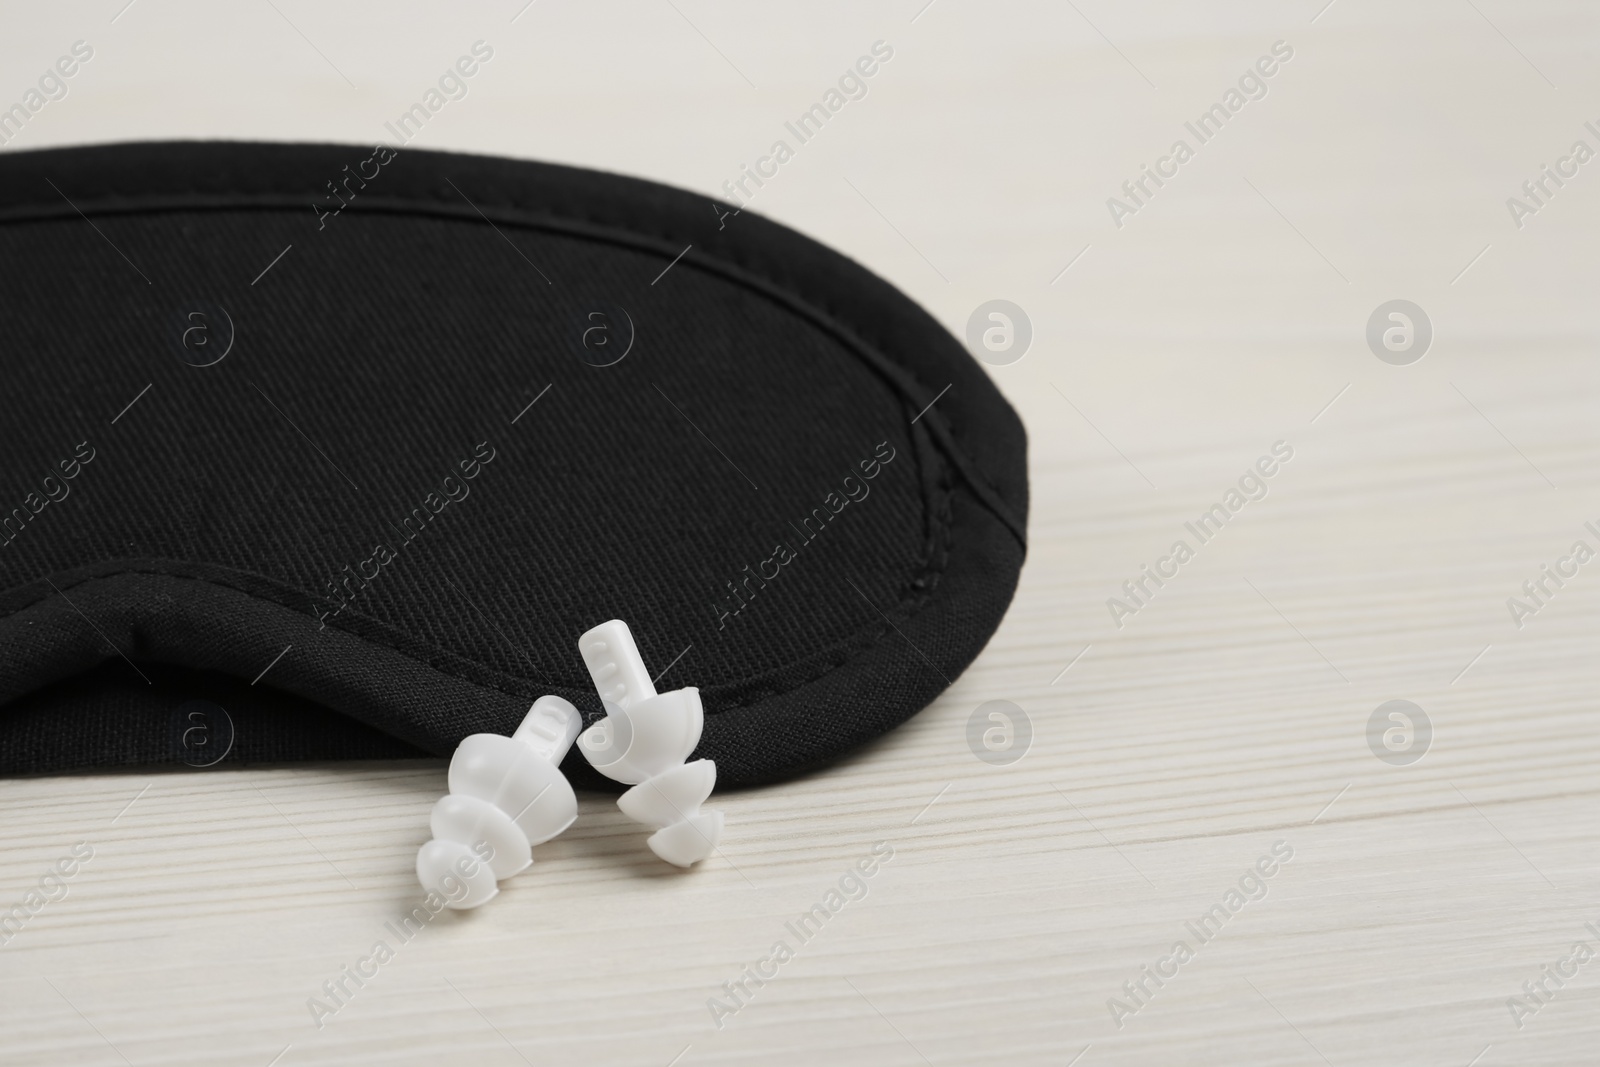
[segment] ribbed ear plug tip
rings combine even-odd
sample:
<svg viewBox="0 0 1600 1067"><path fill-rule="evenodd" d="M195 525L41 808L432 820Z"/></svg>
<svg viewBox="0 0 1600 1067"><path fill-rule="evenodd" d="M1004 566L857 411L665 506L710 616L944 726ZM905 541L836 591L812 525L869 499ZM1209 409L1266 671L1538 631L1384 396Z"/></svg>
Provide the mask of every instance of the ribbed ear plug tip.
<svg viewBox="0 0 1600 1067"><path fill-rule="evenodd" d="M686 867L707 857L715 848L723 827L722 812L699 810L715 786L716 766L710 759L684 763L699 742L705 717L697 688L689 687L657 695L626 622L613 619L581 635L578 648L608 714L581 734L580 750L593 767L611 779L633 786L618 801L619 808L632 819L656 830L648 840L651 850L667 862Z"/></svg>
<svg viewBox="0 0 1600 1067"><path fill-rule="evenodd" d="M569 701L549 695L538 698L512 737L487 733L470 735L459 744L449 766L448 794L434 806L430 819L433 838L418 851L417 874L424 889L439 892L450 908L465 909L477 907L498 893L497 882L525 870L532 862L531 847L556 837L577 819L577 800L570 785L558 768L581 729L581 715Z"/></svg>

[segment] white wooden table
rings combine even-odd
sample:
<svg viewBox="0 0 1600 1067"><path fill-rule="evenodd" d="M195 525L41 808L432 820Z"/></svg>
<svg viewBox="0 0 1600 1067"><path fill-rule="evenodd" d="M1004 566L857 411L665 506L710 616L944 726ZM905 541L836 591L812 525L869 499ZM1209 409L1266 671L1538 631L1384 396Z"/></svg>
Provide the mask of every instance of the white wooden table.
<svg viewBox="0 0 1600 1067"><path fill-rule="evenodd" d="M1026 309L1035 337L1025 357L992 373L1030 427L1033 495L1030 556L1012 612L977 664L914 721L829 770L778 788L727 795L724 852L688 874L664 868L607 797L584 797L580 821L480 913L441 916L404 944L387 930L416 902L412 860L443 782L443 762L89 775L0 782L0 910L20 901L74 846L94 853L0 949L0 1061L9 1064L953 1064L1583 1064L1599 1059L1600 966L1571 948L1600 949L1598 563L1582 566L1517 626L1507 602L1600 524L1595 295L1600 162L1560 164L1600 112L1592 6L1500 0L1182 4L901 2L760 7L704 0L366 5L99 1L8 12L0 52L5 103L79 38L95 55L7 148L194 135L372 143L460 52L485 39L495 57L416 143L621 169L716 195L877 40L895 55L751 205L854 256L910 292L959 335L979 303L1003 297ZM1423 307L1435 334L1421 361L1392 366L1368 350L1367 318L1394 298ZM968 747L968 718L994 699L1023 708L1033 736L1021 761L994 766ZM1294 454L1206 544L1185 530L1281 440ZM1203 144L1186 129L1281 40L1294 54ZM1390 699L1421 707L1433 731L1388 763L1369 745L1368 718ZM894 855L803 945L787 929L878 844ZM383 938L396 951L318 1027L308 1003ZM1106 604L1148 564L1178 570L1136 613L1114 620ZM725 989L783 939L796 950L736 1011ZM1173 172L1116 226L1107 202L1147 164ZM1506 203L1547 164L1577 170L1518 220ZM1158 564L1185 537L1194 558ZM1193 158L1161 164L1182 137Z"/></svg>

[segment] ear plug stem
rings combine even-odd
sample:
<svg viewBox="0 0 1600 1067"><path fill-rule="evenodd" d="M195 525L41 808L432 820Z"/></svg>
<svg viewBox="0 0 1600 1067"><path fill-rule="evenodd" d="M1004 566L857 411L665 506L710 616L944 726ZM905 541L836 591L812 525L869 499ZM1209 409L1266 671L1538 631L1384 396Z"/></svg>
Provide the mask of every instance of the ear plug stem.
<svg viewBox="0 0 1600 1067"><path fill-rule="evenodd" d="M611 779L633 786L618 799L618 807L631 818L656 830L647 841L653 852L666 861L685 868L711 854L719 840L724 821L722 812L699 810L715 785L715 763L707 759L684 763L700 740L704 718L698 690L692 686L658 695L627 624L613 619L581 635L578 648L608 714L581 734L580 750L593 767Z"/></svg>

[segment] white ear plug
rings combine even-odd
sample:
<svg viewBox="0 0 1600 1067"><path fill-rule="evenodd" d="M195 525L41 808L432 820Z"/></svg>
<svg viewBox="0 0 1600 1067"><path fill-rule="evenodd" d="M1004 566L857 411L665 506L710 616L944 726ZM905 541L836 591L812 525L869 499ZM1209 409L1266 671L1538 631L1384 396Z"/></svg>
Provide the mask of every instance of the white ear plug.
<svg viewBox="0 0 1600 1067"><path fill-rule="evenodd" d="M434 837L418 851L417 874L424 889L440 892L449 907L463 909L478 907L498 893L497 882L524 870L532 863L531 848L560 834L577 818L577 797L558 768L581 729L582 716L570 702L549 694L538 699L512 737L487 733L470 735L459 744L448 771L449 793L433 807L430 822Z"/></svg>
<svg viewBox="0 0 1600 1067"><path fill-rule="evenodd" d="M722 812L699 810L715 785L715 763L707 759L684 763L699 741L703 726L703 710L697 688L690 687L657 695L626 622L613 619L581 635L578 647L608 715L582 733L579 749L594 768L611 779L633 786L619 798L618 807L632 819L657 829L647 841L651 849L667 862L686 867L710 855L721 835L724 820Z"/></svg>

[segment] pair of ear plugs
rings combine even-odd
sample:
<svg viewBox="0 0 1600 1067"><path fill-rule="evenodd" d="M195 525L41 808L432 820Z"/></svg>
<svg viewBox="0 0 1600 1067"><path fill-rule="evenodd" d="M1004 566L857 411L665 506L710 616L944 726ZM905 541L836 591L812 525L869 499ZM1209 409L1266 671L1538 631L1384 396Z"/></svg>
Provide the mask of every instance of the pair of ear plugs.
<svg viewBox="0 0 1600 1067"><path fill-rule="evenodd" d="M430 820L433 838L418 851L417 874L424 889L441 892L450 908L475 908L496 895L499 882L531 866L533 847L556 837L577 819L577 798L559 767L575 740L587 761L604 776L631 786L618 800L618 807L632 819L654 829L647 844L662 860L688 868L712 853L723 829L723 813L699 810L715 785L716 769L713 760L685 761L698 743L703 729L703 708L696 687L657 694L626 622L615 619L585 632L578 648L608 714L580 734L583 717L571 702L550 694L537 699L513 735L471 734L459 744L448 769L448 794L433 807ZM451 878L466 891L442 892Z"/></svg>

